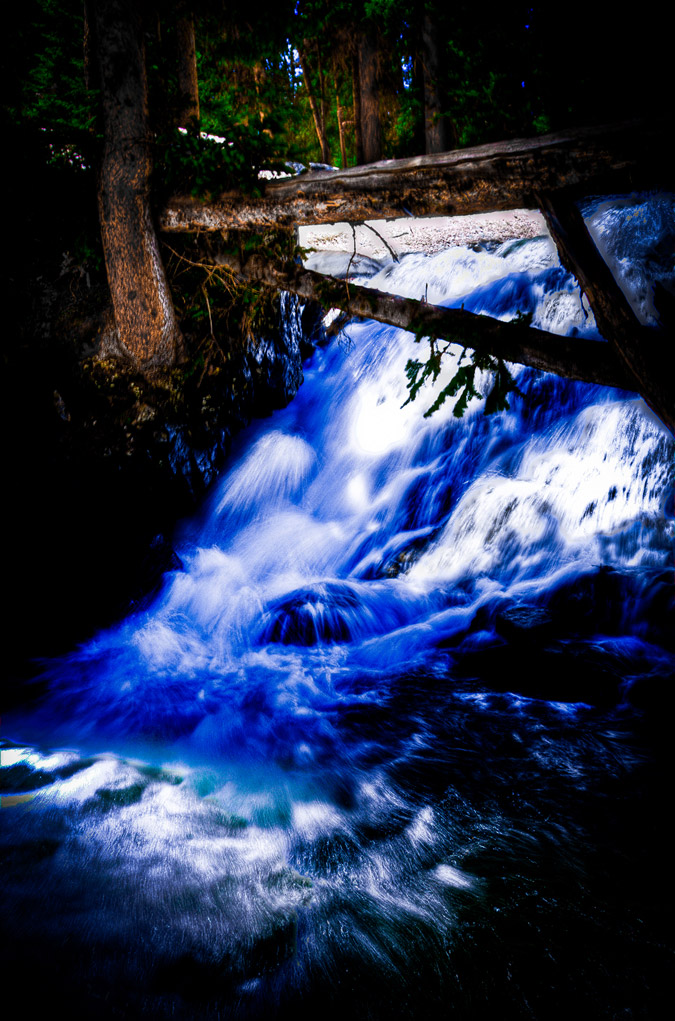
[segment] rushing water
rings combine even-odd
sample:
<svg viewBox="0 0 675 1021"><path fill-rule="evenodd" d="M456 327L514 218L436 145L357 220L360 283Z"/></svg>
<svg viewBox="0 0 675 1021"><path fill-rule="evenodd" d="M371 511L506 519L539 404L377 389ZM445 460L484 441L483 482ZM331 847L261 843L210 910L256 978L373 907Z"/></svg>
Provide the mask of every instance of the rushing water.
<svg viewBox="0 0 675 1021"><path fill-rule="evenodd" d="M334 1008L358 1018L568 1018L572 1010L603 1018L658 1018L669 962L669 934L662 908L667 861L659 827L664 789L663 720L672 676L673 443L636 396L520 369L511 411L485 417L479 400L458 420L450 399L430 418L431 388L406 405L405 365L422 350L408 333L366 322L353 325L308 360L303 387L291 406L249 429L200 517L185 525L176 545L182 563L147 607L47 669L48 693L37 708L4 723L3 790L30 798L2 812L5 947L16 976L39 971L41 982L21 986L29 1004L66 996L74 1015L230 1018L309 1017ZM510 318L523 311L544 329L597 338L593 319L547 237L377 262L356 260L357 280L391 291ZM662 197L588 204L589 222L644 322L656 318L647 278L673 279L673 200ZM448 359L437 388L450 379L457 357Z"/></svg>

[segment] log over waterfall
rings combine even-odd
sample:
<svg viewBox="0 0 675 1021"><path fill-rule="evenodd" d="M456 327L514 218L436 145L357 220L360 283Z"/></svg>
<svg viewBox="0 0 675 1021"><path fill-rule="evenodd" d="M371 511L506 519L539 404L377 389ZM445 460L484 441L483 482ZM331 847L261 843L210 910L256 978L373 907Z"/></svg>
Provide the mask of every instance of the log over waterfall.
<svg viewBox="0 0 675 1021"><path fill-rule="evenodd" d="M668 125L640 122L550 134L532 139L517 139L427 156L384 161L335 172L321 171L260 183L260 197L234 191L221 194L214 202L204 203L190 196L178 196L170 200L158 218L162 231L218 231L226 229L252 229L347 221L396 218L403 216L458 215L536 206L536 193L571 189L582 194L607 194L644 188L666 187L674 175L662 140L668 136Z"/></svg>
<svg viewBox="0 0 675 1021"><path fill-rule="evenodd" d="M506 322L460 309L447 308L357 285L302 268L295 263L277 267L262 256L252 256L245 260L226 252L211 256L216 264L225 265L243 279L257 281L277 290L288 291L306 300L313 300L324 306L336 307L353 316L366 318L415 332L421 336L433 336L455 341L480 353L487 353L511 362L555 373L568 378L619 388L630 388L630 378L610 346L604 343L560 336L515 322Z"/></svg>
<svg viewBox="0 0 675 1021"><path fill-rule="evenodd" d="M673 175L662 144L664 124L638 122L561 133L528 140L514 140L435 155L384 161L339 172L321 172L264 183L259 197L227 192L209 206L184 196L173 199L160 215L161 228L168 232L216 232L241 229L287 228L307 223L348 222L425 215L463 215L525 207L541 208L563 264L575 275L586 294L608 348L589 342L568 342L522 326L476 323L477 316L431 307L354 287L332 287L331 304L351 313L454 340L474 349L572 378L625 387L639 393L671 431L675 433L675 403L668 380L660 370L668 330L648 328L639 323L591 239L574 201L577 197L667 186ZM229 261L237 273L321 301L321 276L269 265L269 260L249 260L246 265Z"/></svg>

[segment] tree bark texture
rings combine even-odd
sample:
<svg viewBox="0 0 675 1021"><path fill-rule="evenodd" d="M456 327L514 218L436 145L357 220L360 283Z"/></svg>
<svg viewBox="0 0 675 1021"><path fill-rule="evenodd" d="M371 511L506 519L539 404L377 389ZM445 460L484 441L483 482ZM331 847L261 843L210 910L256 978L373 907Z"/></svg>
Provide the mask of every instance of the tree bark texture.
<svg viewBox="0 0 675 1021"><path fill-rule="evenodd" d="M538 203L557 246L561 262L575 275L593 310L598 328L623 366L631 389L639 393L670 430L675 434L675 404L670 374L664 370L664 351L672 349L673 337L666 331L643 326L638 320L589 233L578 207L566 194L539 194Z"/></svg>
<svg viewBox="0 0 675 1021"><path fill-rule="evenodd" d="M316 96L310 78L311 69L308 61L306 47L298 51L300 65L318 140L320 145L322 162L331 165L331 156L327 138L324 111L324 104L322 98Z"/></svg>
<svg viewBox="0 0 675 1021"><path fill-rule="evenodd" d="M652 123L640 122L575 130L528 139L517 139L435 155L384 161L368 166L359 166L336 172L314 172L300 177L260 183L260 199L234 192L224 193L209 206L187 196L172 198L160 217L162 229L172 231L219 230L231 228L258 228L399 218L407 214L415 216L459 215L520 208L536 208L538 194L565 188L575 195L612 194L644 188L673 187L673 168L665 140L673 134L673 124L665 120Z"/></svg>
<svg viewBox="0 0 675 1021"><path fill-rule="evenodd" d="M444 104L440 86L441 64L438 45L439 39L438 31L428 13L424 13L422 24L424 99L425 149L427 155L449 151L455 145L455 135L452 123L444 113Z"/></svg>
<svg viewBox="0 0 675 1021"><path fill-rule="evenodd" d="M344 170L347 166L346 141L344 127L344 108L341 104L338 79L334 75L333 80L336 98L336 111L341 157L341 165Z"/></svg>
<svg viewBox="0 0 675 1021"><path fill-rule="evenodd" d="M353 105L353 116L356 166L359 166L365 163L363 146L362 125L360 79L359 58L358 47L354 53L352 59L352 83Z"/></svg>
<svg viewBox="0 0 675 1021"><path fill-rule="evenodd" d="M177 49L177 76L179 103L177 114L178 125L198 132L200 119L199 94L196 55L196 46L193 14L184 4L180 4L177 13L176 37Z"/></svg>
<svg viewBox="0 0 675 1021"><path fill-rule="evenodd" d="M514 322L508 323L461 309L450 309L356 285L291 264L281 267L258 254L245 259L212 248L206 259L214 264L225 265L244 279L254 280L276 289L289 291L305 299L316 301L325 308L334 307L353 315L458 343L481 353L490 354L510 362L552 372L567 378L628 389L628 375L608 343L559 336Z"/></svg>
<svg viewBox="0 0 675 1021"><path fill-rule="evenodd" d="M180 336L150 211L149 198L151 159L148 125L148 101L142 26L133 0L94 0L105 138L99 185L99 213L104 254L116 325L122 347L140 368L146 370L174 364L180 349Z"/></svg>
<svg viewBox="0 0 675 1021"><path fill-rule="evenodd" d="M377 38L373 29L365 28L359 37L359 63L360 87L361 128L363 151L363 159L366 164L376 162L382 158L382 136L379 105L379 83Z"/></svg>

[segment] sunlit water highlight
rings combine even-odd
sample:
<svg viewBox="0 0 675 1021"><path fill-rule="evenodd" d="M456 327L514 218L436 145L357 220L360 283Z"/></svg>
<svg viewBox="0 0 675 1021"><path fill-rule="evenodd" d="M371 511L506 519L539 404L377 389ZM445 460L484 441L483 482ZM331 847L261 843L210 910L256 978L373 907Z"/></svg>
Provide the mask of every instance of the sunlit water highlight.
<svg viewBox="0 0 675 1021"><path fill-rule="evenodd" d="M50 668L45 704L9 724L25 744L7 743L1 752L5 791L34 793L29 810L17 806L2 839L10 882L5 900L17 955L48 954L48 976L58 989L73 984L83 1008L157 1017L311 1017L329 1001L357 1017L566 1017L582 1003L596 1017L651 1017L667 955L656 926L655 841L638 839L653 802L643 796L652 761L635 722L640 699L658 697L674 673L668 629L673 540L673 442L636 397L520 369L511 411L487 418L478 400L457 420L450 399L430 419L431 388L406 405L405 364L421 353L411 334L363 322L312 356L294 403L248 431L200 517L185 526L178 545L183 570L170 573L152 604ZM523 311L544 329L597 339L593 318L547 237L402 258L399 264L359 263L359 283L508 318ZM646 276L672 281L672 198L595 203L584 212L644 321L655 318ZM530 632L507 630L514 604L535 615ZM436 384L441 388L455 370L454 356Z"/></svg>

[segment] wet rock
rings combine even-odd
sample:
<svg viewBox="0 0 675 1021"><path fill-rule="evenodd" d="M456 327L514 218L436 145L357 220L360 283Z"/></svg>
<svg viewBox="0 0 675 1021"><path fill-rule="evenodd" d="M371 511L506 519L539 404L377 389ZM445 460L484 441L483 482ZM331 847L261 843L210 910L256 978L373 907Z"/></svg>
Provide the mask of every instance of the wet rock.
<svg viewBox="0 0 675 1021"><path fill-rule="evenodd" d="M250 974L258 976L277 969L282 963L295 955L297 951L298 925L297 915L293 911L291 914L281 913L270 919L267 931L262 934L246 948L244 960L246 971Z"/></svg>
<svg viewBox="0 0 675 1021"><path fill-rule="evenodd" d="M327 343L328 338L324 324L325 316L325 311L317 302L309 301L302 307L301 316L302 336L300 342L300 348L303 359L310 356L314 346L321 346Z"/></svg>
<svg viewBox="0 0 675 1021"><path fill-rule="evenodd" d="M270 892L298 904L307 905L311 900L313 884L310 879L289 868L282 868L271 873L267 878L265 885Z"/></svg>
<svg viewBox="0 0 675 1021"><path fill-rule="evenodd" d="M551 638L554 632L554 620L552 616L547 610L535 605L520 604L507 608L496 615L495 625L497 632L508 641L524 644L541 643Z"/></svg>
<svg viewBox="0 0 675 1021"><path fill-rule="evenodd" d="M279 295L278 322L265 337L257 338L247 357L247 365L251 381L251 412L254 416L263 417L280 408L285 407L294 396L303 380L301 342L304 337L301 307L296 297L284 292Z"/></svg>
<svg viewBox="0 0 675 1021"><path fill-rule="evenodd" d="M35 865L54 855L61 845L61 840L50 838L37 837L34 839L3 847L0 850L0 865L3 869L15 867L23 871L28 867Z"/></svg>
<svg viewBox="0 0 675 1021"><path fill-rule="evenodd" d="M89 758L79 758L55 770L54 774L58 779L65 780L75 775L79 772L90 768L97 760L93 757Z"/></svg>
<svg viewBox="0 0 675 1021"><path fill-rule="evenodd" d="M51 784L55 778L53 774L42 770L36 769L26 762L18 762L11 765L0 768L0 791L16 793L33 791Z"/></svg>
<svg viewBox="0 0 675 1021"><path fill-rule="evenodd" d="M178 774L159 766L147 765L139 766L139 772L143 776L154 782L165 783L174 786L182 784L184 778Z"/></svg>
<svg viewBox="0 0 675 1021"><path fill-rule="evenodd" d="M626 698L629 703L639 709L651 714L660 714L668 720L671 720L675 707L675 693L672 673L668 676L664 673L646 675L633 679L628 688Z"/></svg>
<svg viewBox="0 0 675 1021"><path fill-rule="evenodd" d="M140 578L135 592L131 594L130 603L135 606L139 604L149 602L158 591L162 583L165 573L182 570L183 564L172 546L163 534L158 534L151 541L142 559L140 570Z"/></svg>
<svg viewBox="0 0 675 1021"><path fill-rule="evenodd" d="M88 807L105 811L116 808L126 807L140 801L142 797L146 785L142 783L137 783L121 788L104 788L97 791L95 797L87 803Z"/></svg>
<svg viewBox="0 0 675 1021"><path fill-rule="evenodd" d="M625 575L608 566L602 566L596 571L578 576L555 592L548 603L548 609L555 618L560 632L592 633L597 632L613 633L620 627L627 587Z"/></svg>
<svg viewBox="0 0 675 1021"><path fill-rule="evenodd" d="M621 663L613 661L611 657L587 645L571 646L567 643L555 642L545 645L536 640L530 643L522 641L497 643L467 651L460 649L455 653L457 660L452 673L460 680L472 680L478 689L509 693L547 701L579 703L600 707L616 705L620 701L623 678Z"/></svg>
<svg viewBox="0 0 675 1021"><path fill-rule="evenodd" d="M248 826L248 820L239 815L221 810L217 810L214 814L213 819L216 825L227 829L234 833L244 831Z"/></svg>
<svg viewBox="0 0 675 1021"><path fill-rule="evenodd" d="M270 609L270 619L262 638L262 642L276 642L287 645L312 646L321 643L347 643L352 637L349 620L350 614L359 604L355 594L346 588L335 585L325 585L316 589L300 590Z"/></svg>

